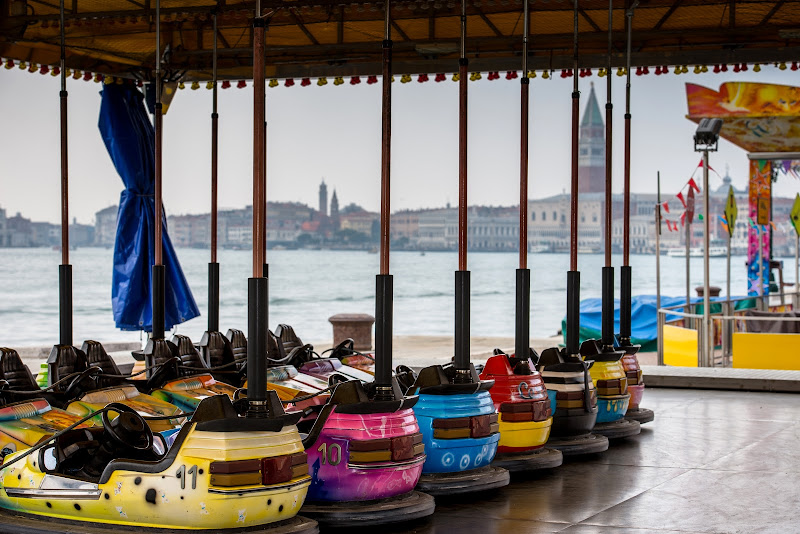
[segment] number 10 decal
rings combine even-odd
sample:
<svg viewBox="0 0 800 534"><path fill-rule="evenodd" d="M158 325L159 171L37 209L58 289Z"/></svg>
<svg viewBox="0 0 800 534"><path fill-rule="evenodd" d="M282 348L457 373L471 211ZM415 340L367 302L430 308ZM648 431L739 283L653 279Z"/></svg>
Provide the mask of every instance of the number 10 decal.
<svg viewBox="0 0 800 534"><path fill-rule="evenodd" d="M323 443L317 449L320 453L322 464L328 463L333 466L339 465L342 458L341 446L339 444L335 443L327 447L327 443Z"/></svg>

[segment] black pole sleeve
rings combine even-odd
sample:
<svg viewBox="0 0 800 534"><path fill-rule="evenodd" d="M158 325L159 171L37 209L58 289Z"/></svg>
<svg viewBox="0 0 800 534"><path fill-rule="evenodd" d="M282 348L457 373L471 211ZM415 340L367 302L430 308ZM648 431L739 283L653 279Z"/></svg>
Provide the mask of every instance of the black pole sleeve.
<svg viewBox="0 0 800 534"><path fill-rule="evenodd" d="M516 269L516 320L515 343L515 356L526 360L529 354L530 338L530 269Z"/></svg>
<svg viewBox="0 0 800 534"><path fill-rule="evenodd" d="M575 355L579 354L579 336L580 320L579 316L580 298L580 271L568 271L567 288L567 304L566 349L568 355Z"/></svg>
<svg viewBox="0 0 800 534"><path fill-rule="evenodd" d="M602 345L605 347L613 347L614 341L614 268L609 266L602 269Z"/></svg>
<svg viewBox="0 0 800 534"><path fill-rule="evenodd" d="M375 384L382 386L391 386L392 368L393 300L393 275L376 275L376 306L375 341L376 345L375 360Z"/></svg>
<svg viewBox="0 0 800 534"><path fill-rule="evenodd" d="M460 270L455 272L455 370L466 371L470 369L470 271L462 271Z"/></svg>
<svg viewBox="0 0 800 534"><path fill-rule="evenodd" d="M73 321L72 276L72 265L68 264L60 264L59 268L59 343L62 345L72 345Z"/></svg>
<svg viewBox="0 0 800 534"><path fill-rule="evenodd" d="M631 293L632 271L631 266L621 266L621 291L620 314L620 338L626 341L630 341L631 335L631 329L632 297Z"/></svg>
<svg viewBox="0 0 800 534"><path fill-rule="evenodd" d="M219 332L219 311L220 295L219 276L220 272L219 267L219 263L214 262L208 264L208 332Z"/></svg>
<svg viewBox="0 0 800 534"><path fill-rule="evenodd" d="M163 339L165 336L165 320L164 316L165 300L165 265L154 265L151 267L152 289L152 339Z"/></svg>
<svg viewBox="0 0 800 534"><path fill-rule="evenodd" d="M247 389L248 401L264 402L267 397L267 383L266 376L267 372L268 330L268 278L248 278L248 328L247 361L247 377L248 385Z"/></svg>

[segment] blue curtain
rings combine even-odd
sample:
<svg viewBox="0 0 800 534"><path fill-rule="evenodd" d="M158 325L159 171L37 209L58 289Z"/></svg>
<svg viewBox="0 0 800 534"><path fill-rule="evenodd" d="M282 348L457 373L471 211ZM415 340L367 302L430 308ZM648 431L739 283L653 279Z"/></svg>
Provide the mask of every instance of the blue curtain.
<svg viewBox="0 0 800 534"><path fill-rule="evenodd" d="M117 329L152 331L151 266L154 262L154 234L155 212L154 185L154 155L155 133L143 103L143 94L132 84L110 84L103 87L99 124L101 134L112 161L126 188L121 194L118 213L112 282L112 307ZM165 329L169 330L175 325L201 315L183 273L167 232L166 217L164 215L162 236L163 260L166 269L165 292Z"/></svg>

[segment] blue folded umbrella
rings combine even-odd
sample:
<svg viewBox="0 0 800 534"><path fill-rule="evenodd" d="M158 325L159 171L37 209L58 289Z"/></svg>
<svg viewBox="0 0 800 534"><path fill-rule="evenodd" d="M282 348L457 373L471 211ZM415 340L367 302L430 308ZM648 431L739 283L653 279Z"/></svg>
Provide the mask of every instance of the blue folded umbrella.
<svg viewBox="0 0 800 534"><path fill-rule="evenodd" d="M101 95L102 99L98 126L111 159L125 186L120 198L117 223L112 281L112 309L117 328L124 330L139 330L152 331L151 266L154 262L154 236L155 214L154 184L155 170L154 158L155 132L144 106L142 93L132 84L110 84L103 87ZM201 315L181 268L167 231L166 218L164 214L162 235L163 261L166 270L165 285L165 329L169 330L175 325Z"/></svg>

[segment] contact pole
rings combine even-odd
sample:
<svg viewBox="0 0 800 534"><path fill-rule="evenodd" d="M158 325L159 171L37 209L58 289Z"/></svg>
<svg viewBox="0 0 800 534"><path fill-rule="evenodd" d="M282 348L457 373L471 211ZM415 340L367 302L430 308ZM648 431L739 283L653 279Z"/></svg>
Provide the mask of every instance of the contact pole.
<svg viewBox="0 0 800 534"><path fill-rule="evenodd" d="M626 346L631 344L632 282L632 271L630 263L630 195L631 153L631 63L632 21L635 9L639 1L634 1L630 8L626 12L626 24L627 28L626 51L626 106L624 118L624 159L623 210L623 264L621 268L620 319L620 344Z"/></svg>
<svg viewBox="0 0 800 534"><path fill-rule="evenodd" d="M726 261L726 307L723 315L733 316L733 310L731 304L731 291L730 287L731 277L731 257L732 233L734 228L728 221L729 227L727 242ZM730 355L732 337L731 322L727 320L722 320L723 330L723 366L726 366Z"/></svg>
<svg viewBox="0 0 800 534"><path fill-rule="evenodd" d="M468 61L466 57L466 0L461 0L461 19L459 74L459 168L458 245L458 269L455 274L455 368L457 373L456 380L460 382L471 382L470 365L470 327L470 273L467 269L468 226L467 217L468 206L467 201L467 81Z"/></svg>
<svg viewBox="0 0 800 534"><path fill-rule="evenodd" d="M705 357L705 363L706 367L712 367L714 362L711 344L711 297L708 290L711 277L709 269L709 248L711 241L711 217L709 217L708 182L708 150L704 150L703 153L703 338Z"/></svg>
<svg viewBox="0 0 800 534"><path fill-rule="evenodd" d="M613 150L612 133L612 119L613 113L611 63L613 16L613 0L609 0L608 21L608 35L606 87L607 91L605 131L605 231L604 235L605 255L605 265L602 270L602 307L601 320L602 324L601 339L603 348L607 350L613 350L614 340L614 269L611 262L612 248L613 207L612 196L612 154Z"/></svg>
<svg viewBox="0 0 800 534"><path fill-rule="evenodd" d="M686 299L686 306L683 312L692 313L690 287L690 258L691 236L691 225L692 221L687 217L685 221L685 263L686 285L685 289ZM686 319L691 323L694 321L691 317Z"/></svg>
<svg viewBox="0 0 800 534"><path fill-rule="evenodd" d="M161 60L160 19L160 0L156 0L156 70L155 74L156 92L156 100L154 112L155 146L155 183L154 200L155 204L154 239L154 264L152 268L152 336L155 340L165 338L164 310L165 272L162 256L162 220L163 216L162 195L162 166L163 132L162 83Z"/></svg>
<svg viewBox="0 0 800 534"><path fill-rule="evenodd" d="M657 174L657 203L655 212L656 220L655 244L656 246L656 276L657 322L660 316L658 311L661 309L661 288L660 265L660 248L661 226L661 206L660 183L660 170ZM662 341L659 337L657 345L657 361L658 365L663 365L663 348Z"/></svg>
<svg viewBox="0 0 800 534"><path fill-rule="evenodd" d="M267 384L266 373L268 349L268 280L265 276L265 241L264 234L266 227L266 177L264 163L265 86L265 39L266 21L262 15L260 0L257 0L255 16L253 20L253 78L254 96L253 119L253 255L252 276L248 281L248 345L247 362L248 398L247 417L267 417L271 415L267 399Z"/></svg>
<svg viewBox="0 0 800 534"><path fill-rule="evenodd" d="M569 355L579 356L579 337L580 319L579 315L580 293L580 275L577 262L578 234L578 205L579 133L579 111L580 95L578 83L578 0L574 0L574 30L573 43L574 47L573 68L572 119L571 187L570 206L570 269L567 282L567 325L566 350Z"/></svg>
<svg viewBox="0 0 800 534"><path fill-rule="evenodd" d="M528 71L529 10L529 0L523 0L523 32L522 53L521 100L520 166L519 227L519 268L516 274L516 311L515 354L516 358L527 358L529 353L530 337L530 271L527 266L528 216L528 172L529 142L529 94L530 80L527 75Z"/></svg>
<svg viewBox="0 0 800 534"><path fill-rule="evenodd" d="M393 293L393 280L389 269L391 228L390 223L391 206L390 201L391 137L392 67L391 8L390 0L384 0L384 31L382 73L382 111L381 164L380 253L380 271L376 278L376 337L375 370L376 400L392 400L395 396L391 386L392 372Z"/></svg>
<svg viewBox="0 0 800 534"><path fill-rule="evenodd" d="M704 365L709 367L713 365L713 350L711 342L712 338L710 312L710 297L709 293L710 281L710 263L709 258L710 236L709 187L709 171L708 173L709 157L708 150L703 150L703 177L704 187L703 204L704 215L703 219L704 241L704 302L703 325L704 337L703 335L705 359Z"/></svg>
<svg viewBox="0 0 800 534"><path fill-rule="evenodd" d="M209 286L209 306L208 331L213 332L219 331L219 264L217 260L217 236L218 214L218 84L217 57L217 13L213 13L213 35L212 76L213 87L211 123L212 127L211 152L211 190L210 241Z"/></svg>
<svg viewBox="0 0 800 534"><path fill-rule="evenodd" d="M72 345L72 313L73 309L72 300L72 268L69 257L69 221L68 162L68 93L66 87L65 40L65 17L64 0L60 0L60 72L61 76L60 99L60 146L61 168L61 249L62 262L59 266L59 343L63 345Z"/></svg>

